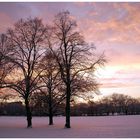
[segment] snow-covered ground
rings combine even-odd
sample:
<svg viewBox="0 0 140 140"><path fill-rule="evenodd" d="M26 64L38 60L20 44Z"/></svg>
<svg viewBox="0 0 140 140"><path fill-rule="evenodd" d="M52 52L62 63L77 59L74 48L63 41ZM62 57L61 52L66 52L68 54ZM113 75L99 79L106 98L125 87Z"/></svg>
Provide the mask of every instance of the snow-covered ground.
<svg viewBox="0 0 140 140"><path fill-rule="evenodd" d="M33 117L33 128L26 129L26 118L24 117L3 117L5 116L0 117L0 138L52 138L110 138L140 138L140 115L135 115L137 116L114 116L94 117L71 117L71 124L72 128L68 129L64 128L65 117L54 117L54 125L49 127L48 122L48 118L46 117Z"/></svg>

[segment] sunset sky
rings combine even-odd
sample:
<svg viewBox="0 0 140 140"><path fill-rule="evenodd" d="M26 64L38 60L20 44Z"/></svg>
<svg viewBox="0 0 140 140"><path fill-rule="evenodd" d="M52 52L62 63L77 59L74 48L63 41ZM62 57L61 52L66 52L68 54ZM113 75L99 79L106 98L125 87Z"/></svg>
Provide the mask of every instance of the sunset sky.
<svg viewBox="0 0 140 140"><path fill-rule="evenodd" d="M100 89L103 96L108 95L114 93L121 93L129 95L133 97L140 97L140 3L118 3L112 2L97 3L93 2L87 3L79 2L75 3L65 2L59 2L47 3L49 2L41 3L16 3L18 2L10 3L4 3L0 2L0 33L4 33L7 28L12 26L15 22L21 18L35 17L39 17L43 19L44 23L50 22L52 19L58 12L66 10L70 11L73 18L76 19L79 29L85 37L86 41L94 43L97 48L97 52L100 53L105 52L105 55L108 61L104 68L100 69L96 74L99 79L99 81L102 85Z"/></svg>

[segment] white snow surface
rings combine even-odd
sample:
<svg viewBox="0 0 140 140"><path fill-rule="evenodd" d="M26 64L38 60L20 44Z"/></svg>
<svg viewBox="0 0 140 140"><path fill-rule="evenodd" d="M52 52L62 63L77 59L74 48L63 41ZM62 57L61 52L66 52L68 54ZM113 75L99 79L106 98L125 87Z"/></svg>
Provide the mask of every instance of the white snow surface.
<svg viewBox="0 0 140 140"><path fill-rule="evenodd" d="M95 117L97 116L89 117L71 117L71 127L70 129L64 128L65 121L65 117L54 117L54 125L50 126L48 124L48 117L33 117L32 122L34 127L30 128L26 128L26 117L11 117L1 116L0 119L0 138L140 138L140 115L131 115L129 116L107 116Z"/></svg>

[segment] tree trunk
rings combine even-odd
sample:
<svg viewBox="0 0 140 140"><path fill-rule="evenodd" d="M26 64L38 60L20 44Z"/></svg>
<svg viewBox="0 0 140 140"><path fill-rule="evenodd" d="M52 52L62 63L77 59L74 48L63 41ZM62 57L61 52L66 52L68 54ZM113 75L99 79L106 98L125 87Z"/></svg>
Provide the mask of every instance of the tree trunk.
<svg viewBox="0 0 140 140"><path fill-rule="evenodd" d="M52 98L52 93L51 86L49 86L49 89L48 87L49 97L49 125L53 125L53 118L52 105L52 101L53 103ZM48 84L50 85L52 83Z"/></svg>
<svg viewBox="0 0 140 140"><path fill-rule="evenodd" d="M25 99L25 105L26 109L27 123L27 128L31 128L32 126L32 115L30 110L29 103L28 99Z"/></svg>
<svg viewBox="0 0 140 140"><path fill-rule="evenodd" d="M49 100L49 125L53 125L53 118L52 105L52 100Z"/></svg>
<svg viewBox="0 0 140 140"><path fill-rule="evenodd" d="M51 114L49 114L49 125L53 125L53 115Z"/></svg>
<svg viewBox="0 0 140 140"><path fill-rule="evenodd" d="M66 116L66 122L65 127L67 128L71 128L70 123L70 96L71 92L70 89L70 85L67 85L66 96L66 106L65 110Z"/></svg>

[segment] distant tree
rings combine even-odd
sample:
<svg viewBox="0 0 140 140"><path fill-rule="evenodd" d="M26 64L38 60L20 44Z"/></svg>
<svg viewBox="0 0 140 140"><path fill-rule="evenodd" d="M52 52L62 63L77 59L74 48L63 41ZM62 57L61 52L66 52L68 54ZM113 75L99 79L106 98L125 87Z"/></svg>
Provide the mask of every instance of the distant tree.
<svg viewBox="0 0 140 140"><path fill-rule="evenodd" d="M99 101L90 100L83 106L85 107L81 107L80 103L76 103L72 105L72 115L76 115L76 116L84 114L86 114L89 116L97 115L95 116L101 115L99 116L106 115L124 115L133 115L140 114L140 104L139 99L136 99L131 97L127 95L115 93L115 94L110 95L102 98L103 99L97 100Z"/></svg>
<svg viewBox="0 0 140 140"><path fill-rule="evenodd" d="M126 115L131 114L136 115L134 114L139 114L140 112L140 104L139 100L131 97L129 99L128 97L125 108L125 113Z"/></svg>
<svg viewBox="0 0 140 140"><path fill-rule="evenodd" d="M0 92L0 102L1 104L6 103L11 99L14 99L15 97L16 96L12 94L8 94L6 93Z"/></svg>
<svg viewBox="0 0 140 140"><path fill-rule="evenodd" d="M12 48L11 53L13 54L10 56L5 56L6 60L15 65L14 69L10 75L11 76L7 81L4 87L8 87L13 89L17 91L23 98L25 102L26 113L27 117L27 127L32 127L32 116L30 108L30 100L31 94L35 92L39 87L39 76L42 72L43 70L39 68L38 64L44 55L45 50L44 49L44 44L46 28L42 23L41 19L36 18L32 19L30 18L26 20L21 19L14 25L14 29L10 29L8 30L6 35L8 39L9 44Z"/></svg>
<svg viewBox="0 0 140 140"><path fill-rule="evenodd" d="M109 97L104 97L104 98L100 100L100 104L101 102L104 107L104 110L108 116L110 112L111 113L113 107L112 106L111 101Z"/></svg>
<svg viewBox="0 0 140 140"><path fill-rule="evenodd" d="M134 114L131 112L135 112L135 106L138 102L137 100L127 95L115 93L114 94L107 96L102 99L101 99L100 103L102 103L104 107L104 109L108 116L110 112L111 113L112 113L113 116L114 114L115 113L122 114L126 114L126 115L130 114Z"/></svg>
<svg viewBox="0 0 140 140"><path fill-rule="evenodd" d="M6 103L7 105L8 101L13 100L15 97L15 95L3 92L5 91L1 89L0 92L0 114L3 114L3 116L5 112L5 108L4 110Z"/></svg>
<svg viewBox="0 0 140 140"><path fill-rule="evenodd" d="M66 110L65 108L66 116L66 122L65 126L66 128L70 128L70 104L72 92L72 88L75 78L79 75L84 77L87 74L91 72L93 73L97 67L95 66L103 65L105 61L104 56L102 55L95 59L95 54L93 53L95 48L91 46L86 43L83 37L76 29L77 26L75 20L72 19L68 11L64 12L61 12L57 14L54 21L54 25L52 33L54 33L53 35L53 39L54 41L52 46L52 44L49 46L53 53L55 49L56 54L55 52L54 54L57 62L59 66L60 71L62 80L63 81L65 85L66 105Z"/></svg>

